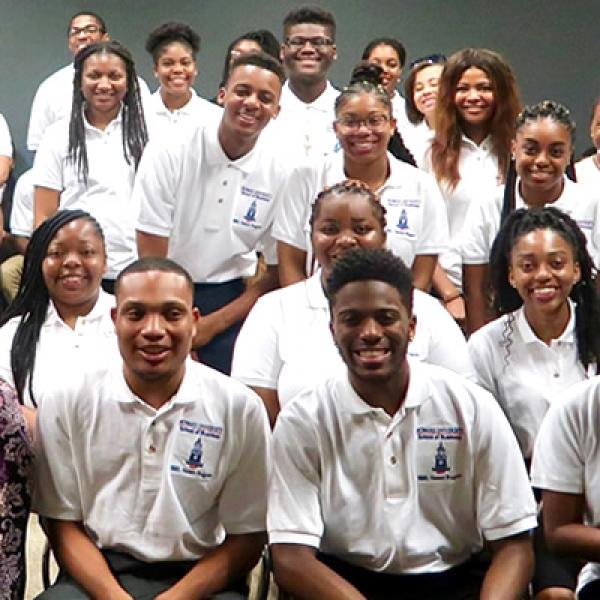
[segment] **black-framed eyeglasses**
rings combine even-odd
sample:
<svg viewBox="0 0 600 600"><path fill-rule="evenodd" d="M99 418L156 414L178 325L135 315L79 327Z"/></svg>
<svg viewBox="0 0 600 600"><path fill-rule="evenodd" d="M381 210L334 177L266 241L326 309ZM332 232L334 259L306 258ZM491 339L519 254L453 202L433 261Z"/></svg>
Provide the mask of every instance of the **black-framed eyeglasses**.
<svg viewBox="0 0 600 600"><path fill-rule="evenodd" d="M376 131L381 129L388 123L390 119L387 115L381 114L373 114L364 119L360 119L353 117L340 117L336 122L345 129L352 132L358 131L363 123L370 131Z"/></svg>
<svg viewBox="0 0 600 600"><path fill-rule="evenodd" d="M70 28L68 32L69 37L76 37L82 33L84 33L87 35L92 35L100 32L103 30L98 25L90 24L80 28L74 27Z"/></svg>
<svg viewBox="0 0 600 600"><path fill-rule="evenodd" d="M292 50L300 50L304 48L306 44L308 44L318 50L325 49L334 45L334 41L331 38L321 37L306 38L302 37L295 37L291 38L285 38L284 44Z"/></svg>
<svg viewBox="0 0 600 600"><path fill-rule="evenodd" d="M416 59L410 63L409 70L413 70L415 67L423 65L430 65L445 64L447 60L446 55L438 53Z"/></svg>

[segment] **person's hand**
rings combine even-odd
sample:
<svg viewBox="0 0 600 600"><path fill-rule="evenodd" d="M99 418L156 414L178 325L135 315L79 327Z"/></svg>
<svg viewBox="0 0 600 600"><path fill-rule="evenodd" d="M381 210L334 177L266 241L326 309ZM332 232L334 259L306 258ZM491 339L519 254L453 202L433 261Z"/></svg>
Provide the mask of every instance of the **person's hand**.
<svg viewBox="0 0 600 600"><path fill-rule="evenodd" d="M459 295L449 301L444 303L445 308L450 314L458 323L462 325L465 321L466 317L466 310L464 298L460 295Z"/></svg>

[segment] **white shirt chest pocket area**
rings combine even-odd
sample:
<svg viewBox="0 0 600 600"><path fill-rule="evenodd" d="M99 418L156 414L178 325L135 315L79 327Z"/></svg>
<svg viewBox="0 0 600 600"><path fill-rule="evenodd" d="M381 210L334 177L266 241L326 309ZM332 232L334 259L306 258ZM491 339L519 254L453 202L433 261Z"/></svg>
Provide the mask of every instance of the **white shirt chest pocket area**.
<svg viewBox="0 0 600 600"><path fill-rule="evenodd" d="M223 431L221 427L192 423L185 427L184 431L180 425L171 451L167 465L173 490L178 502L190 522L194 521L202 514L213 506L220 490L220 461L223 448Z"/></svg>
<svg viewBox="0 0 600 600"><path fill-rule="evenodd" d="M432 485L438 487L445 487L461 481L466 476L464 458L465 442L461 428L450 427L433 427L431 428L418 428L416 443L416 477L419 485Z"/></svg>
<svg viewBox="0 0 600 600"><path fill-rule="evenodd" d="M249 250L254 249L256 242L271 223L273 216L273 200L270 193L242 186L241 190L236 199L232 219L232 227L235 235L245 243Z"/></svg>

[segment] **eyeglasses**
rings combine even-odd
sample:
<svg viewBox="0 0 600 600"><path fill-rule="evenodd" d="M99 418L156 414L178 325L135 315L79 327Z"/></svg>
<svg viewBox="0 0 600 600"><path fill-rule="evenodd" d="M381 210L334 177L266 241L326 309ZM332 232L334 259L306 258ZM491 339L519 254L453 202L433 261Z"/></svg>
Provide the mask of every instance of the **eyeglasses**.
<svg viewBox="0 0 600 600"><path fill-rule="evenodd" d="M84 33L87 35L93 35L103 30L97 25L92 24L79 28L73 27L68 30L69 37L76 37L82 33Z"/></svg>
<svg viewBox="0 0 600 600"><path fill-rule="evenodd" d="M345 129L352 132L357 132L363 124L371 131L376 131L382 129L387 124L390 119L387 115L381 114L375 114L363 119L359 119L352 117L342 117L337 120L337 123Z"/></svg>
<svg viewBox="0 0 600 600"><path fill-rule="evenodd" d="M318 50L325 49L334 45L333 40L323 37L306 38L302 37L295 37L291 38L287 38L284 42L287 47L296 51L303 49L308 44Z"/></svg>
<svg viewBox="0 0 600 600"><path fill-rule="evenodd" d="M419 58L410 63L409 70L413 70L415 67L423 65L445 64L447 60L445 55L438 53Z"/></svg>

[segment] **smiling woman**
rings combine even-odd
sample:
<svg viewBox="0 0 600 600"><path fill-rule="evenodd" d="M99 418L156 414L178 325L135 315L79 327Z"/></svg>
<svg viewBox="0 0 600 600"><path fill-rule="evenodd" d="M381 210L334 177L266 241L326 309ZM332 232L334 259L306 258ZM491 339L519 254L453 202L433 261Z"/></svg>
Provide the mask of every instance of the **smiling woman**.
<svg viewBox="0 0 600 600"><path fill-rule="evenodd" d="M114 299L99 288L106 266L104 238L99 225L89 214L79 210L64 210L58 212L46 221L33 233L25 255L23 275L17 295L0 320L0 377L15 386L20 402L35 407L69 379L69 373L78 369L77 365L96 360L100 356L109 356L116 347L110 312Z"/></svg>

